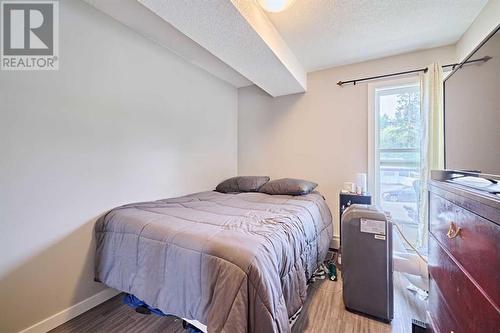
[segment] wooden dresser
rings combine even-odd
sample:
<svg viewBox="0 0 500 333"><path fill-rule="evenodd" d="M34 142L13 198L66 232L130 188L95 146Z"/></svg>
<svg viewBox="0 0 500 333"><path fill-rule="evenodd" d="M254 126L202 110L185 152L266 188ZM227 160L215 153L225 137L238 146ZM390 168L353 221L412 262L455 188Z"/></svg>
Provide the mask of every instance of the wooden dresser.
<svg viewBox="0 0 500 333"><path fill-rule="evenodd" d="M429 185L429 269L430 279L428 312L431 331L441 333L486 333L500 332L500 198L492 194L485 194L466 187L445 182L432 180Z"/></svg>

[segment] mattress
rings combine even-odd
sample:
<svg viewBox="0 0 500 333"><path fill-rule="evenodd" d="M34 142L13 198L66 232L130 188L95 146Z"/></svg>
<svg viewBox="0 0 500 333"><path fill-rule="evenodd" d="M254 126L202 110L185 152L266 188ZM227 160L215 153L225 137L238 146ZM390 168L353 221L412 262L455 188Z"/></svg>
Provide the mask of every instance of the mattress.
<svg viewBox="0 0 500 333"><path fill-rule="evenodd" d="M131 204L113 209L98 220L95 229L97 245L95 263L95 278L110 287L135 295L148 304L172 315L197 321L207 326L208 332L290 332L289 319L305 302L307 281L325 258L333 232L331 214L322 195L317 192L302 196L271 195L260 193L247 193L227 194L211 191L193 194L177 198Z"/></svg>

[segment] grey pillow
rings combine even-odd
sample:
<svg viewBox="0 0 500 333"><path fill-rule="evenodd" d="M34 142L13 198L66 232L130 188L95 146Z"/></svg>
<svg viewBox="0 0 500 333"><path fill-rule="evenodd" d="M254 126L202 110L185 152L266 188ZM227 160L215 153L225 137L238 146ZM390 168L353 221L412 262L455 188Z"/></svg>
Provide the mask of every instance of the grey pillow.
<svg viewBox="0 0 500 333"><path fill-rule="evenodd" d="M275 195L281 194L282 195L303 195L311 193L318 185L316 183L300 179L286 178L270 181L260 188L259 192Z"/></svg>
<svg viewBox="0 0 500 333"><path fill-rule="evenodd" d="M265 184L271 179L266 176L239 176L237 177L233 177L226 180L217 185L216 191L223 193L240 192L257 192Z"/></svg>

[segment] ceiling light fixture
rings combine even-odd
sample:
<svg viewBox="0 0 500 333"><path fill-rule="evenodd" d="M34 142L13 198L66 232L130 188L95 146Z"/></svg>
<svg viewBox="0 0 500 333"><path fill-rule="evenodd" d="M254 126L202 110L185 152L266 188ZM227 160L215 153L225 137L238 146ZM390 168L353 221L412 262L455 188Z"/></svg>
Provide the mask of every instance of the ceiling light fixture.
<svg viewBox="0 0 500 333"><path fill-rule="evenodd" d="M281 12L282 11L289 7L295 0L256 0L259 4L265 11L273 13Z"/></svg>

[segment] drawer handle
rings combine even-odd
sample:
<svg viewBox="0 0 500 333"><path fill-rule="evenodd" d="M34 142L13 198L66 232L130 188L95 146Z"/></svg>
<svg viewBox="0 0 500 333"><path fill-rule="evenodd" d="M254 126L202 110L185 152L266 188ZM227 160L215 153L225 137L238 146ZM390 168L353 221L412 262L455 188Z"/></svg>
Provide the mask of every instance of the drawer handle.
<svg viewBox="0 0 500 333"><path fill-rule="evenodd" d="M461 227L457 227L454 222L450 222L450 225L447 233L447 237L450 239L453 239L461 235Z"/></svg>

